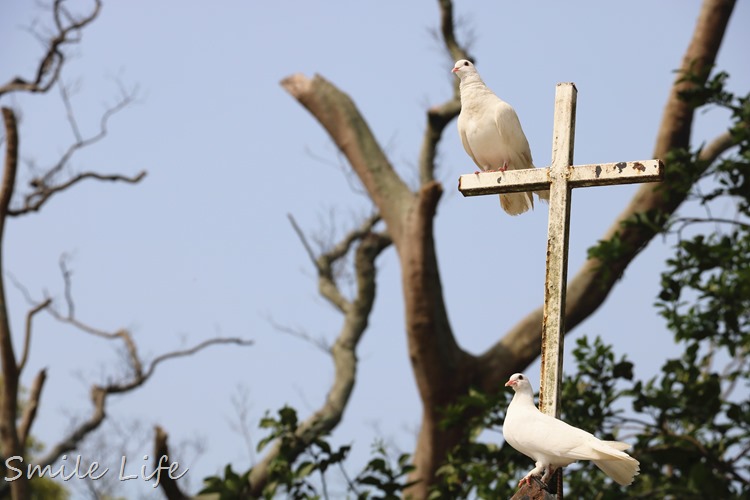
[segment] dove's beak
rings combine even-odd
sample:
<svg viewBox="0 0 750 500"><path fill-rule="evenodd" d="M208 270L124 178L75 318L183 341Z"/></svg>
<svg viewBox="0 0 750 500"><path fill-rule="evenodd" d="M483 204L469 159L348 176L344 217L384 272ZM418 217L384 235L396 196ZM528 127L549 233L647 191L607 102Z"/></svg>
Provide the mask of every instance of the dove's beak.
<svg viewBox="0 0 750 500"><path fill-rule="evenodd" d="M459 69L454 67L451 71L452 73L456 73L458 70Z"/></svg>
<svg viewBox="0 0 750 500"><path fill-rule="evenodd" d="M505 383L505 387L511 386L515 385L515 381L510 381L509 379L509 381Z"/></svg>

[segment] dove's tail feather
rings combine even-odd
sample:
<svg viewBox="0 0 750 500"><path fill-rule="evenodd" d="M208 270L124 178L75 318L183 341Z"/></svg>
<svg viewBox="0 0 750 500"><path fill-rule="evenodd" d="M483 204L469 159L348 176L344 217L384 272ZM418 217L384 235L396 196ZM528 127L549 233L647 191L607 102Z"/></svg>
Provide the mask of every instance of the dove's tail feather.
<svg viewBox="0 0 750 500"><path fill-rule="evenodd" d="M626 486L632 483L635 477L639 472L639 462L622 451L631 447L627 443L615 441L603 441L604 446L596 446L595 449L602 458L598 460L591 460L594 464L620 485Z"/></svg>
<svg viewBox="0 0 750 500"><path fill-rule="evenodd" d="M623 458L608 460L596 460L592 462L617 483L623 486L629 485L633 482L635 475L638 475L639 471L639 462L631 457L626 455L627 459Z"/></svg>
<svg viewBox="0 0 750 500"><path fill-rule="evenodd" d="M601 442L605 444L608 446L616 449L617 450L623 451L628 449L632 447L629 443L617 441L603 441Z"/></svg>
<svg viewBox="0 0 750 500"><path fill-rule="evenodd" d="M513 216L521 214L532 208L533 210L533 199L530 192L522 192L520 193L503 194L499 195L501 205L505 212Z"/></svg>
<svg viewBox="0 0 750 500"><path fill-rule="evenodd" d="M550 195L550 191L548 190L543 190L539 191L535 191L535 192L539 198L539 199L544 201L549 202Z"/></svg>

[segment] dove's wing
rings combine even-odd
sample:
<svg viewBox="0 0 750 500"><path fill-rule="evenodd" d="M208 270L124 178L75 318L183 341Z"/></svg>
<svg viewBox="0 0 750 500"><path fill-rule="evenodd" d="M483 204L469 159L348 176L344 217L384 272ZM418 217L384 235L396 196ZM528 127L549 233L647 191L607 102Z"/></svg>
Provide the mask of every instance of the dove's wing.
<svg viewBox="0 0 750 500"><path fill-rule="evenodd" d="M495 125L498 130L503 143L508 150L514 153L515 158L510 161L509 168L514 169L531 168L533 165L529 144L514 108L505 102L501 102L497 107L495 117Z"/></svg>
<svg viewBox="0 0 750 500"><path fill-rule="evenodd" d="M458 126L460 138L463 146L465 150L474 162L480 169L485 169L477 160L473 152L470 144L467 138L466 131L466 127L463 123L462 117L460 115Z"/></svg>
<svg viewBox="0 0 750 500"><path fill-rule="evenodd" d="M577 460L584 459L591 460L591 456L585 456L585 451L581 448L581 444L593 436L587 432L569 425L562 421L544 414L535 408L523 414L523 426L512 433L511 440L516 442L522 448L530 452L529 456L535 457L540 454L561 459L568 459L567 463Z"/></svg>

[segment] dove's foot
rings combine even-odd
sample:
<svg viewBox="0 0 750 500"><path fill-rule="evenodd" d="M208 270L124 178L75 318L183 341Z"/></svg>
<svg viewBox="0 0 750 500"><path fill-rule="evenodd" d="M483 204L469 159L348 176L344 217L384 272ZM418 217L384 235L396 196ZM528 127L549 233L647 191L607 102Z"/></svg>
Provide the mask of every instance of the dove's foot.
<svg viewBox="0 0 750 500"><path fill-rule="evenodd" d="M547 484L546 480L549 476L551 467L547 464L540 461L535 463L535 468L531 470L528 474L519 481L519 489L524 483L531 486L531 478L541 476L541 481L546 489ZM543 471L545 473L542 475Z"/></svg>
<svg viewBox="0 0 750 500"><path fill-rule="evenodd" d="M520 480L518 484L518 488L520 488L524 485L528 485L530 488L532 485L532 480L535 476L531 474L529 474ZM545 489L548 487L547 483L541 479L537 477L536 476L537 481L541 483L542 488Z"/></svg>
<svg viewBox="0 0 750 500"><path fill-rule="evenodd" d="M530 474L526 476L519 481L518 485L519 489L522 485L526 484L530 486L531 484L531 474Z"/></svg>

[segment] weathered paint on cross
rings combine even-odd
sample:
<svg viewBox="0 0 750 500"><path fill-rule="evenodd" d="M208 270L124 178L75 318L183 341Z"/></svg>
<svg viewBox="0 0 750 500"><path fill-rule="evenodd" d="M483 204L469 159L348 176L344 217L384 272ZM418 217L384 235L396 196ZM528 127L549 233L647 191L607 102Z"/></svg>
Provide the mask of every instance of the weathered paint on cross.
<svg viewBox="0 0 750 500"><path fill-rule="evenodd" d="M542 361L540 387L540 410L549 415L559 417L565 323L565 311L571 192L571 188L660 181L663 177L663 163L659 160L654 160L573 166L575 119L577 91L573 83L559 83L556 90L552 155L551 167L462 175L459 180L459 191L465 196L469 196L550 189L546 274L542 334Z"/></svg>

